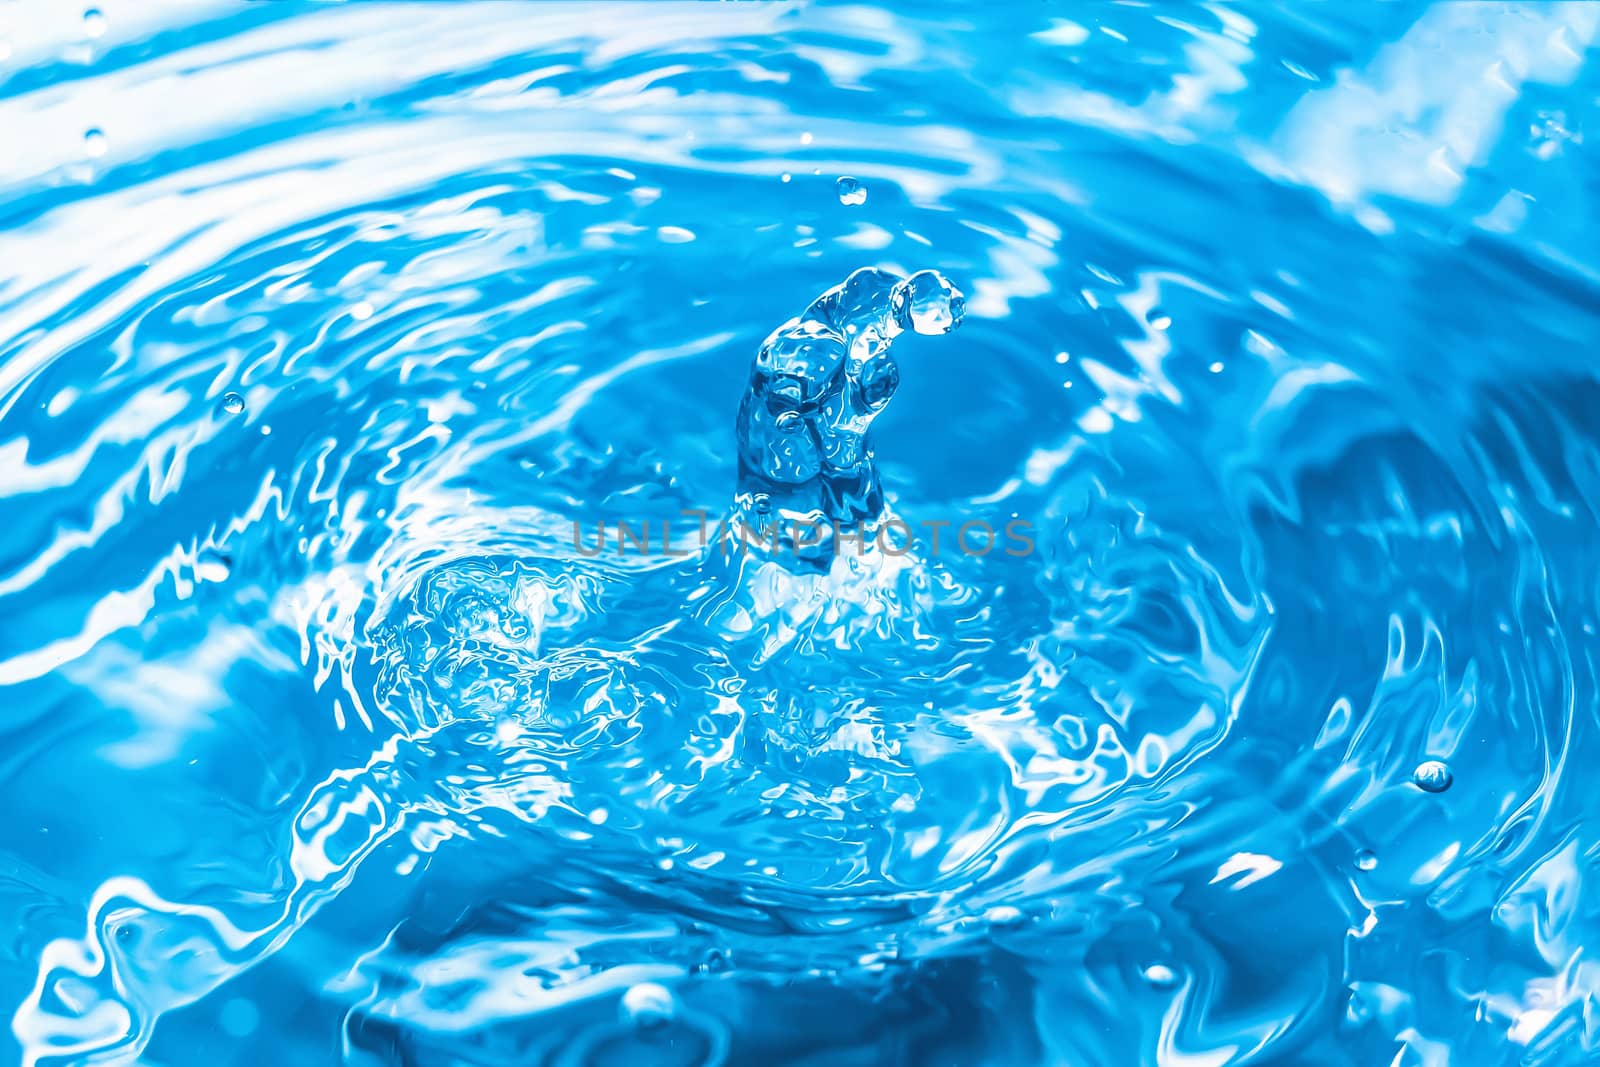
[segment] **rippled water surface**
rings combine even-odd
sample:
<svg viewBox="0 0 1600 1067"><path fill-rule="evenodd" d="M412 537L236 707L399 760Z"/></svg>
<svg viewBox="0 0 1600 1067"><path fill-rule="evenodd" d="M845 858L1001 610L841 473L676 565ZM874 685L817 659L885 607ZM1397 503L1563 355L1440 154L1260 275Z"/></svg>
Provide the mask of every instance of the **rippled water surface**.
<svg viewBox="0 0 1600 1067"><path fill-rule="evenodd" d="M1599 4L272 4L11 0L0 7L0 1009L0 1063L62 1064L639 1065L1581 1065L1600 1055L1600 704L1600 435ZM860 550L804 536L816 518L850 522Z"/></svg>

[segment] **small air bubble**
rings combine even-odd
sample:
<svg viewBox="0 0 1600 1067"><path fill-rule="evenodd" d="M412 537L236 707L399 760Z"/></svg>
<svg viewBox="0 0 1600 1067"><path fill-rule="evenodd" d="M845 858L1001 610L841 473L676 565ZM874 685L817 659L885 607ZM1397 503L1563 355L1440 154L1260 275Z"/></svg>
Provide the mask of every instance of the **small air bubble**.
<svg viewBox="0 0 1600 1067"><path fill-rule="evenodd" d="M98 8L90 8L84 12L83 21L85 33L91 38L99 38L106 32L106 18Z"/></svg>
<svg viewBox="0 0 1600 1067"><path fill-rule="evenodd" d="M851 176L841 176L836 181L836 189L840 203L849 206L857 206L863 204L867 198L867 187L857 179Z"/></svg>
<svg viewBox="0 0 1600 1067"><path fill-rule="evenodd" d="M1412 774L1412 781L1419 788L1430 793L1440 793L1448 789L1453 782L1453 774L1445 763L1435 760L1429 760L1418 765Z"/></svg>
<svg viewBox="0 0 1600 1067"><path fill-rule="evenodd" d="M1369 850L1362 850L1357 853L1355 860L1357 868L1363 871L1372 871L1377 867L1378 863L1376 854Z"/></svg>
<svg viewBox="0 0 1600 1067"><path fill-rule="evenodd" d="M245 410L245 400L239 393L229 392L222 397L222 410L230 415L238 415Z"/></svg>
<svg viewBox="0 0 1600 1067"><path fill-rule="evenodd" d="M107 153L109 146L108 141L104 133L95 127L85 132L84 143L86 154L92 158L101 158Z"/></svg>

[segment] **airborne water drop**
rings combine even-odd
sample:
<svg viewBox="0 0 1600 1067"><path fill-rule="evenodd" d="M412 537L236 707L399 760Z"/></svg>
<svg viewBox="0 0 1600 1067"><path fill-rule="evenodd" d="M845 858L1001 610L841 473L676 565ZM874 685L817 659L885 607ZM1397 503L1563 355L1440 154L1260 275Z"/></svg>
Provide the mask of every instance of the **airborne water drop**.
<svg viewBox="0 0 1600 1067"><path fill-rule="evenodd" d="M1453 775L1446 763L1436 760L1429 760L1418 765L1412 775L1412 781L1419 788L1430 793L1442 793L1450 787L1453 781Z"/></svg>
<svg viewBox="0 0 1600 1067"><path fill-rule="evenodd" d="M653 1029L668 1023L676 1013L676 1002L670 990L656 983L643 982L632 986L624 993L620 1004L623 1021L641 1029Z"/></svg>
<svg viewBox="0 0 1600 1067"><path fill-rule="evenodd" d="M867 187L857 179L851 176L841 176L836 181L836 189L840 203L849 206L857 206L865 202L867 198Z"/></svg>

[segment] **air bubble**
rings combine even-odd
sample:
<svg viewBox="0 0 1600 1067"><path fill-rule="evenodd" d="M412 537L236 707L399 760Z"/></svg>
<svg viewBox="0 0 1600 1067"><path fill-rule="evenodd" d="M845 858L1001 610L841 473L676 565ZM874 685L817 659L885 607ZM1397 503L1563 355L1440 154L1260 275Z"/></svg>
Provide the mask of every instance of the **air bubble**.
<svg viewBox="0 0 1600 1067"><path fill-rule="evenodd" d="M1355 862L1358 869L1364 871L1372 871L1378 866L1378 860L1376 854L1369 850L1361 850L1356 855Z"/></svg>
<svg viewBox="0 0 1600 1067"><path fill-rule="evenodd" d="M851 176L841 176L836 181L836 189L840 203L849 206L857 206L863 204L867 198L867 187L857 179Z"/></svg>
<svg viewBox="0 0 1600 1067"><path fill-rule="evenodd" d="M1445 763L1435 760L1429 760L1418 765L1412 774L1412 781L1419 788L1430 793L1441 793L1448 789L1453 782L1453 774Z"/></svg>
<svg viewBox="0 0 1600 1067"><path fill-rule="evenodd" d="M84 143L86 154L92 158L101 158L107 153L109 146L108 141L104 133L97 128L91 128L84 134Z"/></svg>
<svg viewBox="0 0 1600 1067"><path fill-rule="evenodd" d="M653 1029L661 1027L672 1020L676 1013L676 1001L670 990L656 983L644 982L630 987L623 995L620 1007L623 1021L640 1029Z"/></svg>
<svg viewBox="0 0 1600 1067"><path fill-rule="evenodd" d="M896 286L893 296L893 311L896 321L922 335L939 335L949 333L959 325L964 315L965 299L950 281L937 271L925 270L918 272Z"/></svg>
<svg viewBox="0 0 1600 1067"><path fill-rule="evenodd" d="M222 398L222 410L230 415L237 415L245 411L245 402L243 397L235 392L228 392Z"/></svg>

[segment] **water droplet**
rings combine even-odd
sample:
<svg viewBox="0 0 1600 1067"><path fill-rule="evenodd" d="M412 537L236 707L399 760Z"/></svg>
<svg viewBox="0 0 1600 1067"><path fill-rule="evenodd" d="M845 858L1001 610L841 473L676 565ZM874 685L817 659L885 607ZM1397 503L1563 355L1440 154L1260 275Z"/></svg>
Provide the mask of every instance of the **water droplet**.
<svg viewBox="0 0 1600 1067"><path fill-rule="evenodd" d="M1211 373L1216 374L1221 373L1224 368L1224 363L1217 361L1210 364L1208 369Z"/></svg>
<svg viewBox="0 0 1600 1067"><path fill-rule="evenodd" d="M790 183L792 180L792 175L788 172L781 173L781 182L786 183Z"/></svg>
<svg viewBox="0 0 1600 1067"><path fill-rule="evenodd" d="M676 1002L670 990L656 983L644 982L630 987L621 998L621 1014L623 1021L641 1029L653 1029L670 1022L676 1013Z"/></svg>
<svg viewBox="0 0 1600 1067"><path fill-rule="evenodd" d="M1363 871L1372 871L1378 866L1378 860L1376 854L1369 850L1361 850L1356 855L1355 861L1357 868Z"/></svg>
<svg viewBox="0 0 1600 1067"><path fill-rule="evenodd" d="M85 153L92 158L101 158L107 153L109 146L108 141L104 133L95 127L86 131L84 137Z"/></svg>
<svg viewBox="0 0 1600 1067"><path fill-rule="evenodd" d="M608 810L602 807L598 807L589 812L587 818L590 823L597 826L603 825L607 820L609 816Z"/></svg>
<svg viewBox="0 0 1600 1067"><path fill-rule="evenodd" d="M1151 963L1142 968L1141 974L1145 981L1154 988L1165 989L1173 987L1178 981L1178 976L1172 968L1162 963Z"/></svg>
<svg viewBox="0 0 1600 1067"><path fill-rule="evenodd" d="M83 15L83 23L85 32L91 39L100 37L106 32L106 18L98 8L88 8Z"/></svg>
<svg viewBox="0 0 1600 1067"><path fill-rule="evenodd" d="M812 172L814 176L821 176L821 168L814 168Z"/></svg>
<svg viewBox="0 0 1600 1067"><path fill-rule="evenodd" d="M239 393L229 392L222 397L222 408L227 414L234 415L242 413L245 409L245 400Z"/></svg>
<svg viewBox="0 0 1600 1067"><path fill-rule="evenodd" d="M366 301L361 301L351 306L349 313L354 320L359 321L367 321L375 314L375 308L371 303Z"/></svg>
<svg viewBox="0 0 1600 1067"><path fill-rule="evenodd" d="M1430 793L1440 793L1448 789L1453 782L1453 774L1445 763L1435 760L1429 760L1418 765L1412 774L1412 782L1421 789Z"/></svg>
<svg viewBox="0 0 1600 1067"><path fill-rule="evenodd" d="M1150 320L1150 325L1156 330L1161 331L1165 331L1171 326L1172 320L1168 315L1158 315Z"/></svg>
<svg viewBox="0 0 1600 1067"><path fill-rule="evenodd" d="M966 299L950 281L937 271L925 270L918 272L896 286L892 298L893 313L896 320L902 327L909 326L919 334L934 335L949 333L959 325L964 315Z"/></svg>
<svg viewBox="0 0 1600 1067"><path fill-rule="evenodd" d="M1025 916L1021 910L1013 906L1001 905L988 909L984 916L985 920L994 926L1010 926L1022 922Z"/></svg>
<svg viewBox="0 0 1600 1067"><path fill-rule="evenodd" d="M809 145L813 143L814 138L811 132L807 131L802 133L800 139L802 145Z"/></svg>
<svg viewBox="0 0 1600 1067"><path fill-rule="evenodd" d="M1057 353L1054 358L1057 364L1066 364L1070 359L1070 354L1064 351Z"/></svg>
<svg viewBox="0 0 1600 1067"><path fill-rule="evenodd" d="M215 583L226 581L231 573L231 561L228 555L208 550L198 554L195 565L195 575L198 580Z"/></svg>
<svg viewBox="0 0 1600 1067"><path fill-rule="evenodd" d="M836 189L840 203L849 206L855 206L865 203L867 196L867 187L857 179L851 176L841 176L836 181Z"/></svg>
<svg viewBox="0 0 1600 1067"><path fill-rule="evenodd" d="M779 431L786 434L799 432L804 424L804 418L799 412L790 410L780 413L777 417L775 424Z"/></svg>

